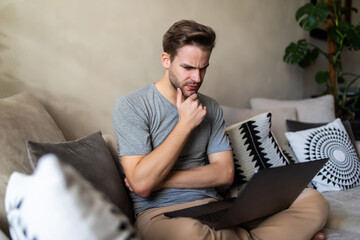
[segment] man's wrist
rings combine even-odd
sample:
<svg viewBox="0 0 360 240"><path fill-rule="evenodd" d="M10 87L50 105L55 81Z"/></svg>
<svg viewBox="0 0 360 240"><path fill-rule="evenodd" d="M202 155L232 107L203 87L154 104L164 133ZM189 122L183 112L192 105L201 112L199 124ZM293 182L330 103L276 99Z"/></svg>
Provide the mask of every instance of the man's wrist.
<svg viewBox="0 0 360 240"><path fill-rule="evenodd" d="M179 121L176 126L181 133L189 135L193 130L196 127L193 127L189 124L180 120Z"/></svg>

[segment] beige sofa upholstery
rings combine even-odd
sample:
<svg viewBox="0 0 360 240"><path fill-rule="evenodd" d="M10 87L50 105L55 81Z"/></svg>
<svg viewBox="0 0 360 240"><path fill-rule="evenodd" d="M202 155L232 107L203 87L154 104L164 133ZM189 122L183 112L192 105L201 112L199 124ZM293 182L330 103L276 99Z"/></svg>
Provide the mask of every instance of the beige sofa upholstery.
<svg viewBox="0 0 360 240"><path fill-rule="evenodd" d="M0 99L0 186L0 196L1 200L0 211L0 229L8 235L8 227L4 205L4 199L7 182L12 172L16 171L28 174L32 172L32 169L26 153L26 141L28 140L50 142L59 142L66 141L62 133L46 110L37 100L27 93L23 93L4 99Z"/></svg>
<svg viewBox="0 0 360 240"><path fill-rule="evenodd" d="M53 143L66 141L61 131L43 106L32 96L26 93L22 93L12 97L0 100L0 142L0 231L0 240L7 239L9 234L4 207L4 196L8 180L11 173L15 171L30 174L32 171L26 152L26 141L29 140L40 142L48 142ZM324 195L330 203L331 209L330 217L326 225L324 230L327 234L329 239L360 239L360 231L358 227L360 223L360 206L359 202L360 196L360 186L349 190L337 192L326 192ZM247 119L266 110L263 109L239 109L223 106L225 119L228 125ZM276 110L266 109L273 112L273 116L275 134L281 134L285 129L281 122L287 119L297 119L296 107L282 107ZM115 162L117 162L117 158L116 140L113 134L103 136L110 150Z"/></svg>
<svg viewBox="0 0 360 240"><path fill-rule="evenodd" d="M24 92L5 99L0 99L0 135L4 137L0 137L0 240L6 239L10 236L8 223L4 206L4 201L7 184L10 176L13 172L17 172L27 174L31 174L33 171L27 152L27 141L43 143L56 143L67 142L57 125L49 114L36 98L32 96L28 93ZM119 164L116 147L116 138L114 134L105 134L103 137L110 151L116 167L117 172L119 168ZM124 191L124 198L120 199L122 206L118 206L120 209L131 204L127 195ZM127 211L122 209L123 212L132 213L132 211Z"/></svg>

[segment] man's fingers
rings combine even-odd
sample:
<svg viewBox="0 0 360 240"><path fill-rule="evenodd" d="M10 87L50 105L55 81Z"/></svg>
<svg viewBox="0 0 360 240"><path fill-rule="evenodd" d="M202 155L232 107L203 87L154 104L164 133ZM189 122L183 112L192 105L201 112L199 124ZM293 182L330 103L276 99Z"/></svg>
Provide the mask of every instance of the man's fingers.
<svg viewBox="0 0 360 240"><path fill-rule="evenodd" d="M125 185L126 185L131 192L133 192L133 190L130 185L127 179L128 178L124 178Z"/></svg>
<svg viewBox="0 0 360 240"><path fill-rule="evenodd" d="M194 93L194 94L191 95L187 98L190 99L193 101L195 101L198 97L196 96L198 95Z"/></svg>
<svg viewBox="0 0 360 240"><path fill-rule="evenodd" d="M125 185L128 187L129 187L129 184L127 178L124 178Z"/></svg>
<svg viewBox="0 0 360 240"><path fill-rule="evenodd" d="M177 88L177 106L178 106L182 103L184 102L184 98L182 92L180 88Z"/></svg>

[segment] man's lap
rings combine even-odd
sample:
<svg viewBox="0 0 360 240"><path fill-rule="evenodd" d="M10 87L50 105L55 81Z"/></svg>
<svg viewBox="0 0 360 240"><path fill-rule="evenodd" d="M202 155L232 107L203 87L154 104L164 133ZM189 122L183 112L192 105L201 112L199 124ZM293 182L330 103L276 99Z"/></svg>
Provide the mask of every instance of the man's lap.
<svg viewBox="0 0 360 240"><path fill-rule="evenodd" d="M225 239L311 239L312 235L321 229L326 222L329 209L328 204L321 194L314 190L310 189L306 189L295 201L290 208L279 213L271 216L262 221L255 226L249 232L243 228L237 227L218 231L214 231L207 226L194 219L188 218L169 218L164 216L163 213L171 211L204 204L217 200L213 199L208 199L200 200L188 203L175 205L167 207L149 209L139 214L135 226L140 234L145 240L156 239L207 239L205 240Z"/></svg>

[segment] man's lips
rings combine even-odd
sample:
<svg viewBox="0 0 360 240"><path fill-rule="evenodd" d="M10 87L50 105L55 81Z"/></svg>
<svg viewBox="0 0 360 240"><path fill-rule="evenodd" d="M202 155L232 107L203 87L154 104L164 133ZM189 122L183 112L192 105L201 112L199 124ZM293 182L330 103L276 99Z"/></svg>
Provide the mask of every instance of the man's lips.
<svg viewBox="0 0 360 240"><path fill-rule="evenodd" d="M192 91L194 91L198 90L199 86L195 85L187 85L187 88Z"/></svg>

